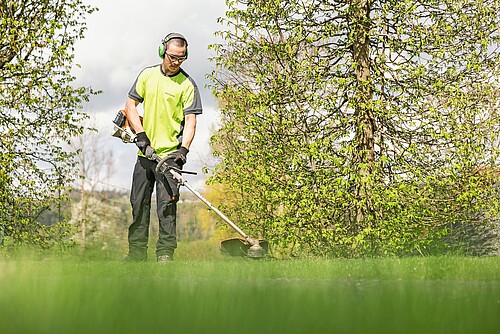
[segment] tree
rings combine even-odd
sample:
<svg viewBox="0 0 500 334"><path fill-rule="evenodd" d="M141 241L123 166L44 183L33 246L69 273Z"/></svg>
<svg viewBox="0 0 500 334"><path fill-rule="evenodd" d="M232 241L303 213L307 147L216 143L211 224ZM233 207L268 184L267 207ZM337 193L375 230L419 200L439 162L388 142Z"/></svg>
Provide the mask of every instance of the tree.
<svg viewBox="0 0 500 334"><path fill-rule="evenodd" d="M99 186L109 183L109 179L115 171L115 160L112 150L104 148L102 143L106 141L103 133L97 130L96 120L92 119L87 125L87 129L80 135L73 139L71 146L77 153L76 160L78 163L80 173L79 177L79 181L76 187L80 192L80 208L76 217L72 217L79 222L80 227L81 243L81 247L85 248L88 235L91 235L88 230L96 232L99 228L99 221L90 219L91 215L89 211L94 209L90 202L95 196ZM106 194L106 192L101 193Z"/></svg>
<svg viewBox="0 0 500 334"><path fill-rule="evenodd" d="M1 0L0 5L0 160L1 167L0 182L0 224L4 225L6 233L19 242L48 245L62 229L49 229L37 223L37 218L44 211L60 202L67 188L72 182L75 175L74 153L66 152L63 144L68 144L71 137L84 131L81 121L87 117L81 110L82 103L88 100L93 91L83 87L73 87L74 77L70 74L73 63L73 44L82 37L85 30L84 17L95 10L78 0L12 1Z"/></svg>
<svg viewBox="0 0 500 334"><path fill-rule="evenodd" d="M303 0L227 1L230 10L219 21L229 28L218 33L226 42L212 46L217 69L212 75L215 93L221 102L222 126L213 139L215 154L222 158L213 181L228 184L240 202L230 209L233 215L283 249L320 255L409 254L448 246L444 241L454 226L491 223L498 215L498 193L492 185L497 182L498 134L500 123L498 104L500 0L395 1L357 0L341 1Z"/></svg>

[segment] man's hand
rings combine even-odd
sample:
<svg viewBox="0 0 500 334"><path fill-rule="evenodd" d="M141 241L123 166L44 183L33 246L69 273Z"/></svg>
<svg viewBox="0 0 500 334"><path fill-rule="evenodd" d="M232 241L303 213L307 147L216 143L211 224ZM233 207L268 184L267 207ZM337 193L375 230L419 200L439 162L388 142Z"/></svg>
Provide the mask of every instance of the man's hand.
<svg viewBox="0 0 500 334"><path fill-rule="evenodd" d="M146 154L146 150L149 145L151 144L149 139L144 131L143 132L137 133L136 136L135 142L137 146L143 154Z"/></svg>
<svg viewBox="0 0 500 334"><path fill-rule="evenodd" d="M182 146L174 153L174 162L180 166L182 169L182 167L187 161L187 155L189 151L186 147Z"/></svg>

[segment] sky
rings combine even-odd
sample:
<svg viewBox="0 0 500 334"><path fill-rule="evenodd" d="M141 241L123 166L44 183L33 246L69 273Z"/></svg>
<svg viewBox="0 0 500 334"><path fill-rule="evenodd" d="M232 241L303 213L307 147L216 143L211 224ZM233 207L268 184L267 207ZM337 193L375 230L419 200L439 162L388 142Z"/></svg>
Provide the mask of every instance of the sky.
<svg viewBox="0 0 500 334"><path fill-rule="evenodd" d="M137 156L137 150L135 144L125 144L119 139L111 136L113 128L112 121L119 110L124 108L128 92L141 70L148 66L161 63L157 50L162 38L170 32L180 32L187 38L189 45L189 58L182 66L196 81L200 91L203 105L203 114L198 117L197 132L188 155L188 161L184 168L198 172L198 176L184 176L195 187L202 187L206 178L201 171L204 166L213 167L215 161L210 153L209 142L210 136L218 126L219 115L216 102L208 86L210 82L205 76L214 69L214 64L208 60L214 55L207 45L221 41L214 33L225 28L216 21L228 10L224 0L86 0L82 0L88 4L100 9L86 17L87 28L84 38L75 44L75 64L82 66L74 70L77 86L91 87L95 90L102 90L101 94L91 97L90 102L84 105L84 110L90 115L92 123L98 128L103 147L112 150L115 163L113 175L104 182L119 189L130 189L133 169Z"/></svg>

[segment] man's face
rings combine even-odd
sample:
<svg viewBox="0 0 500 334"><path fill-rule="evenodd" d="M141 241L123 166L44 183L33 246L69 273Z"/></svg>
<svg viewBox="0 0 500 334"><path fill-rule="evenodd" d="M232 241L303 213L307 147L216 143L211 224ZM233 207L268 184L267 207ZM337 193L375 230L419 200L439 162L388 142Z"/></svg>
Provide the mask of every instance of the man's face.
<svg viewBox="0 0 500 334"><path fill-rule="evenodd" d="M163 62L164 69L166 74L170 74L170 75L174 74L178 72L182 63L186 58L186 46L178 46L174 43L169 43Z"/></svg>

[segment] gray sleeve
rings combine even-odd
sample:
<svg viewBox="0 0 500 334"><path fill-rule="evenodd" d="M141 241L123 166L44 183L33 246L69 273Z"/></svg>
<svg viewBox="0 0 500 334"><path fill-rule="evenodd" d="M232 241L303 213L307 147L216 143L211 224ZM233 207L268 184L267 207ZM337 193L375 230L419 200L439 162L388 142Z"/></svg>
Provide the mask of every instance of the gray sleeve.
<svg viewBox="0 0 500 334"><path fill-rule="evenodd" d="M192 104L188 106L184 109L184 113L185 115L192 114L202 114L202 103L201 98L198 87L194 80L190 77L188 75L188 79L190 80L194 87L194 98Z"/></svg>
<svg viewBox="0 0 500 334"><path fill-rule="evenodd" d="M138 80L139 77L137 77L134 83L130 89L128 93L128 97L132 99L141 103L144 101L144 98L139 95L137 91L136 87Z"/></svg>

